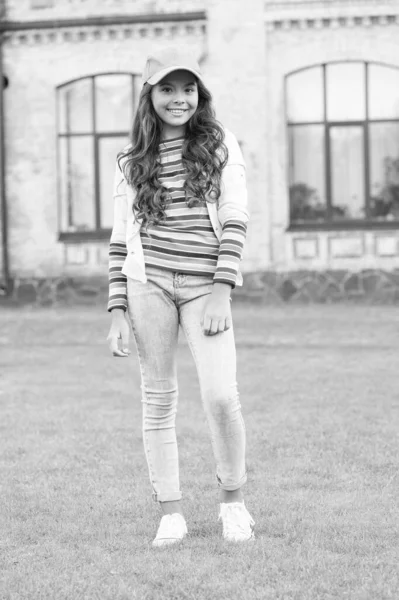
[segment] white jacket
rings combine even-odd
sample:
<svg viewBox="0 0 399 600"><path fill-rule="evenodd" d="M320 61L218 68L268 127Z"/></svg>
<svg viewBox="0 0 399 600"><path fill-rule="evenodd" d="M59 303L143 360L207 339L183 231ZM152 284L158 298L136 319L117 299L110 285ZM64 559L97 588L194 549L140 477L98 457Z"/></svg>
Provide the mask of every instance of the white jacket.
<svg viewBox="0 0 399 600"><path fill-rule="evenodd" d="M220 241L224 223L231 219L237 219L247 224L249 217L247 206L247 196L245 172L245 163L239 146L235 137L229 130L225 130L225 141L228 151L228 161L222 173L221 194L217 202L206 202L211 223L217 237ZM122 268L122 273L131 278L142 282L146 282L145 264L141 238L139 234L141 223L134 218L133 205L136 195L135 189L128 185L117 163L114 184L114 223L110 243L126 243L127 249L127 255ZM238 272L236 285L242 285L242 274Z"/></svg>

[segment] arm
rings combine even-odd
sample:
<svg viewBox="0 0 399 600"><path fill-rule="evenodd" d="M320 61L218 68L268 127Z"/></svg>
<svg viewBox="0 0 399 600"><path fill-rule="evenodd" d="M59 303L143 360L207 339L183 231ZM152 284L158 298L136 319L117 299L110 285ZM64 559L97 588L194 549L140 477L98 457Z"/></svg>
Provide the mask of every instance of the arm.
<svg viewBox="0 0 399 600"><path fill-rule="evenodd" d="M226 142L228 142L229 160L222 174L222 192L218 205L218 218L222 225L222 232L217 267L214 278L213 290L206 305L203 318L203 327L205 335L212 335L226 330L231 327L231 320L230 293L235 286L239 265L242 258L242 254L245 241L249 214L247 206L247 195L244 160L237 142L230 132L226 137Z"/></svg>
<svg viewBox="0 0 399 600"><path fill-rule="evenodd" d="M124 357L130 354L129 347L129 335L130 329L129 324L126 318L127 302L127 278L122 272L123 263L127 254L126 242L127 200L126 189L127 183L117 163L115 172L113 200L114 198L114 220L109 249L109 293L108 310L111 314L112 318L110 330L107 339L111 351L113 356Z"/></svg>
<svg viewBox="0 0 399 600"><path fill-rule="evenodd" d="M127 278L122 272L123 264L127 254L126 241L127 206L126 181L117 163L115 172L113 200L114 202L114 219L109 248L109 294L108 311L118 308L126 311L127 307Z"/></svg>

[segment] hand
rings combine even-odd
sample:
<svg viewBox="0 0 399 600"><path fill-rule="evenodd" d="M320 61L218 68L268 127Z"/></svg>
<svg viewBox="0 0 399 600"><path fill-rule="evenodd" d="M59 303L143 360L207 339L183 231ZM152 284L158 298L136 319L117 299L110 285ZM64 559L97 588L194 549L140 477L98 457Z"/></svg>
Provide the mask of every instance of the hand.
<svg viewBox="0 0 399 600"><path fill-rule="evenodd" d="M128 321L126 319L124 310L119 309L114 309L111 311L112 317L112 321L109 333L107 339L111 352L114 357L126 357L130 355L129 344L129 339L130 329Z"/></svg>
<svg viewBox="0 0 399 600"><path fill-rule="evenodd" d="M213 286L213 291L208 297L201 320L201 325L205 335L215 335L223 332L229 329L232 325L230 298L231 287L229 284L215 283Z"/></svg>

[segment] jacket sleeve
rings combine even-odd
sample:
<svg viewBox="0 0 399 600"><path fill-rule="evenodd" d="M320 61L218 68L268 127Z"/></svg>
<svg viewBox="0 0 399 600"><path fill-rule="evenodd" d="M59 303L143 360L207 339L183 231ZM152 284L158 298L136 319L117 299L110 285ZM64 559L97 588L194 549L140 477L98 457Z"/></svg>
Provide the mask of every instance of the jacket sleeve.
<svg viewBox="0 0 399 600"><path fill-rule="evenodd" d="M218 217L222 227L222 231L217 266L213 282L229 283L234 288L246 238L247 224L249 217L244 158L235 136L226 129L226 137L225 141L228 149L229 155L228 161L222 173L222 189L218 204Z"/></svg>
<svg viewBox="0 0 399 600"><path fill-rule="evenodd" d="M127 309L127 277L122 272L122 268L127 254L126 239L127 213L127 182L117 162L115 172L113 198L114 206L114 216L113 227L109 247L109 292L108 309L109 313L113 308Z"/></svg>

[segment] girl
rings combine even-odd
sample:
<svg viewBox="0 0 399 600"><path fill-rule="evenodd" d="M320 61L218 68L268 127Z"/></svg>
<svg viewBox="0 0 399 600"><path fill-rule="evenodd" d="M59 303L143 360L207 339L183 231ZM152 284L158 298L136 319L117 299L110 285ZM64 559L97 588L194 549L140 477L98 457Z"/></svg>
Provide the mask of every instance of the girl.
<svg viewBox="0 0 399 600"><path fill-rule="evenodd" d="M188 532L182 509L175 424L178 394L175 364L179 324L183 329L197 367L203 405L209 424L221 502L219 516L223 524L223 535L226 540L241 541L253 539L254 522L245 506L241 489L247 478L245 464L245 430L236 383L236 359L230 303L231 289L243 283L239 268L248 219L244 161L235 137L218 123L198 63L186 48L168 48L148 57L143 77L143 85L133 125L132 142L117 159L114 196L114 224L110 244L110 295L108 309L113 317L108 339L113 357L128 357L129 324L126 315L127 311L137 347L142 381L143 437L154 501L159 502L163 514L153 545L160 546L181 541Z"/></svg>

